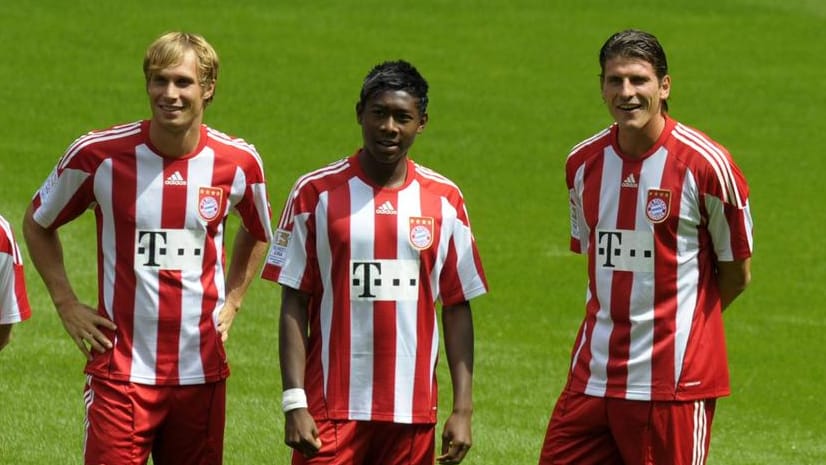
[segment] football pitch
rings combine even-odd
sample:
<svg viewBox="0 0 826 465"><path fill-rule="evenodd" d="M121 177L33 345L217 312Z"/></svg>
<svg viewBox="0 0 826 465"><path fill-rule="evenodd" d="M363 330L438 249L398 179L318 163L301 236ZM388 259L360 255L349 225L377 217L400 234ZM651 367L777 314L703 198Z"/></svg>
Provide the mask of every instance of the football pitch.
<svg viewBox="0 0 826 465"><path fill-rule="evenodd" d="M605 39L616 30L634 27L654 32L666 48L672 78L671 115L726 145L749 180L755 232L752 285L725 314L733 395L717 403L709 465L821 465L826 463L826 290L826 249L816 234L826 223L823 207L826 160L822 142L826 108L823 61L826 56L826 3L816 0L629 0L421 0L416 2L342 1L162 1L119 2L10 0L0 3L0 176L0 212L11 221L22 243L20 220L30 199L70 142L86 131L149 117L141 67L144 49L159 33L177 29L203 33L219 52L221 67L215 102L206 110L206 124L254 143L264 159L273 213L277 217L292 183L302 173L352 153L362 140L354 111L362 78L376 62L402 57L414 63L430 83L429 124L410 153L413 159L453 179L463 190L492 293L473 302L476 333L474 444L464 464L536 464L551 408L564 383L571 347L584 310L585 260L568 252L568 213L563 164L570 147L611 123L599 96L597 52ZM15 328L13 342L0 353L0 464L81 464L83 359L64 331L40 279L24 253L33 318ZM225 464L289 464L289 452L283 441L277 349L278 288L256 279L226 345L232 370L228 385ZM96 303L94 220L91 211L61 231L70 276L78 294L88 303ZM450 382L442 356L440 430L449 408Z"/></svg>

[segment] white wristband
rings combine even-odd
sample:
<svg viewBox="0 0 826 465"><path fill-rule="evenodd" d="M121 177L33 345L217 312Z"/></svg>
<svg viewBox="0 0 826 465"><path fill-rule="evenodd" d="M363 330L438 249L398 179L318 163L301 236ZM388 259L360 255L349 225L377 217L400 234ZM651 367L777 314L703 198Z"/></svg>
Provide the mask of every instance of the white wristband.
<svg viewBox="0 0 826 465"><path fill-rule="evenodd" d="M292 388L284 391L282 395L282 410L284 413L300 408L307 408L308 406L305 390L301 388Z"/></svg>

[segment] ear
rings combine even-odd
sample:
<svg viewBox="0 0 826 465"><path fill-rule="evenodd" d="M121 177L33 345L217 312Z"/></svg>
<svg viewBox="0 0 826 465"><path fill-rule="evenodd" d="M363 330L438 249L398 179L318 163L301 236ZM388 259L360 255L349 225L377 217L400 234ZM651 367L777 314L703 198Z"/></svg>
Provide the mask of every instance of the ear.
<svg viewBox="0 0 826 465"><path fill-rule="evenodd" d="M428 114L426 113L424 114L423 114L419 122L419 124L417 128L417 134L421 134L424 130L429 118Z"/></svg>
<svg viewBox="0 0 826 465"><path fill-rule="evenodd" d="M362 123L362 116L363 106L361 102L357 102L355 106L355 107L357 122L360 126Z"/></svg>
<svg viewBox="0 0 826 465"><path fill-rule="evenodd" d="M667 100L670 95L671 84L671 80L670 75L666 74L662 79L660 83L660 96L661 100Z"/></svg>
<svg viewBox="0 0 826 465"><path fill-rule="evenodd" d="M215 80L213 80L205 87L204 92L203 99L206 100L210 100L214 95L216 84Z"/></svg>

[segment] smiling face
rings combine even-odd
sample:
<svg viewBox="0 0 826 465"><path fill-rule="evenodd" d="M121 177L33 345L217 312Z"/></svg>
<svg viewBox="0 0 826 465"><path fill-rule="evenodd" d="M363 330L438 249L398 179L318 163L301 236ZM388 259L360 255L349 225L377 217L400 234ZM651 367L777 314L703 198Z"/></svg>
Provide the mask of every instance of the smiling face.
<svg viewBox="0 0 826 465"><path fill-rule="evenodd" d="M171 132L176 133L197 127L201 124L206 103L211 98L214 91L214 81L202 86L199 81L198 68L198 59L196 53L191 49L184 52L179 62L152 72L147 78L147 92L149 97L152 113L152 123Z"/></svg>
<svg viewBox="0 0 826 465"><path fill-rule="evenodd" d="M417 135L423 131L427 120L427 114L421 114L417 104L419 100L404 90L386 90L375 93L357 107L357 119L362 128L363 142L363 149L367 156L363 161L372 165L381 170L397 165L404 160Z"/></svg>
<svg viewBox="0 0 826 465"><path fill-rule="evenodd" d="M642 59L617 56L606 61L602 78L602 97L609 111L619 126L621 133L639 134L656 139L664 124L664 114L663 102L669 97L671 81L669 74L659 79L651 63Z"/></svg>

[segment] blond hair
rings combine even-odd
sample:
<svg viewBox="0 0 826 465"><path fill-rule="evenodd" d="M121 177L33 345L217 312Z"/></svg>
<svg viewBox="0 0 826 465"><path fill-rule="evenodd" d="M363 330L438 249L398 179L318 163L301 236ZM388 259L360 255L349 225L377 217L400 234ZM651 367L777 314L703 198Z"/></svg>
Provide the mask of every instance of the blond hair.
<svg viewBox="0 0 826 465"><path fill-rule="evenodd" d="M193 50L197 58L197 69L199 85L205 90L212 84L217 82L219 63L218 55L212 45L208 43L204 37L198 34L182 32L169 32L160 36L147 48L143 63L143 67L146 83L148 84L153 74L159 70L175 65L181 62L186 51ZM211 101L215 91L205 102Z"/></svg>

